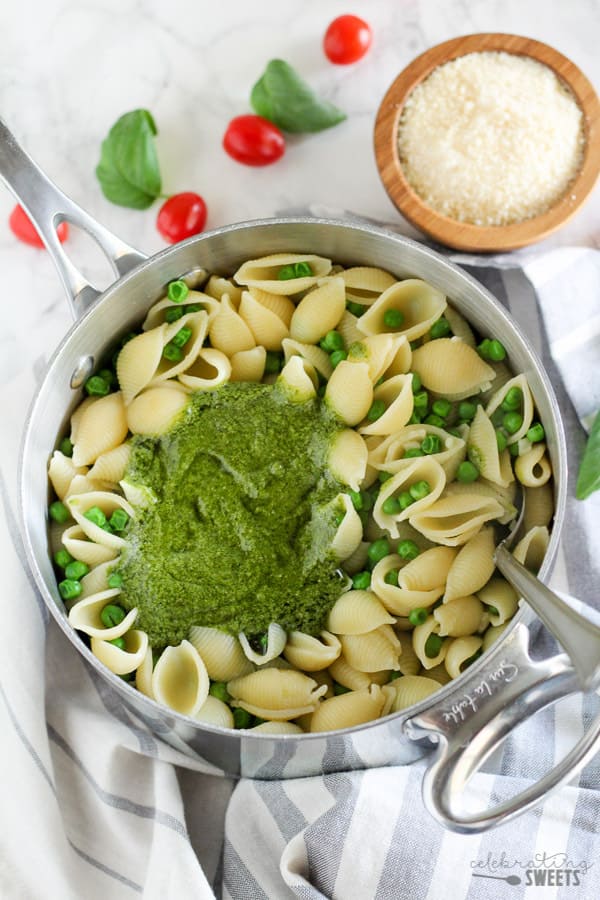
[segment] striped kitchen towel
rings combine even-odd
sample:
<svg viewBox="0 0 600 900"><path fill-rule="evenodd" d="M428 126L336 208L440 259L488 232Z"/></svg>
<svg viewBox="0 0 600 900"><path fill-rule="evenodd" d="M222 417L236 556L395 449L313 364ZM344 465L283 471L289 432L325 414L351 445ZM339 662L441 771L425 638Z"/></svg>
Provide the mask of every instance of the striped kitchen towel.
<svg viewBox="0 0 600 900"><path fill-rule="evenodd" d="M598 824L600 820L600 757L596 757L573 783L513 823L480 836L462 836L442 830L421 807L420 784L426 760L407 766L292 780L231 782L160 742L87 666L50 619L27 570L17 520L16 471L25 412L47 351L44 329L25 328L5 303L0 311L3 336L20 349L0 388L4 424L0 434L1 554L4 589L0 692L2 799L0 806L0 897L4 900L121 900L132 898L194 900L213 897L282 900L293 897L350 900L472 900L510 897L594 900L600 896ZM598 405L600 344L596 336L600 319L600 253L569 248L541 256L513 256L501 261L461 260L510 310L546 364L566 422L573 479L585 437L579 421ZM539 714L509 738L472 783L471 800L477 807L494 804L528 785L557 760L598 714L598 698L575 696ZM595 604L600 572L600 493L582 504L573 500L573 483L553 585ZM535 645L539 655L554 652L551 640L542 630Z"/></svg>

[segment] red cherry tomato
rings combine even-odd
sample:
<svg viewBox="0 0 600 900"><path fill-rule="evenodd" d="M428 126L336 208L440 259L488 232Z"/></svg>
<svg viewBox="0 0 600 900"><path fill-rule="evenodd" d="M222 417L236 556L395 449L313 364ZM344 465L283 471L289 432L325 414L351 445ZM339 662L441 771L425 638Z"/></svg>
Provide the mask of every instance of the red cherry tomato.
<svg viewBox="0 0 600 900"><path fill-rule="evenodd" d="M331 22L325 34L323 44L325 54L332 63L345 65L356 62L366 54L372 42L372 32L370 26L365 21L354 15L347 14L339 17Z"/></svg>
<svg viewBox="0 0 600 900"><path fill-rule="evenodd" d="M157 229L166 240L171 243L176 243L201 232L205 226L207 215L207 210L205 202L201 196L193 192L183 192L174 195L167 199L158 212L157 221Z"/></svg>
<svg viewBox="0 0 600 900"><path fill-rule="evenodd" d="M228 126L223 139L223 147L230 156L237 161L250 166L263 166L275 162L285 153L285 140L281 131L271 122L260 116L248 114L233 118Z"/></svg>
<svg viewBox="0 0 600 900"><path fill-rule="evenodd" d="M15 236L23 242L36 247L43 248L45 246L37 230L25 211L20 205L14 207L9 218L9 226ZM60 242L64 242L68 236L68 223L62 222L57 226L56 231Z"/></svg>

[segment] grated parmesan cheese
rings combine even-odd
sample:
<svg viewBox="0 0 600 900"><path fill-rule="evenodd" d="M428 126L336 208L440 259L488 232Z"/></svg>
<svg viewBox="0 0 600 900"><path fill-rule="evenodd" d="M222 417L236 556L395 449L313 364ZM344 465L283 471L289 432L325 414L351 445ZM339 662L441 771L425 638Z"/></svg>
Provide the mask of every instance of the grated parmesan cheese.
<svg viewBox="0 0 600 900"><path fill-rule="evenodd" d="M480 52L469 54L440 66L409 94L400 119L398 137L399 156L407 180L418 195L436 211L459 221L486 226L516 223L546 212L565 193L581 165L585 143L582 112L570 90L561 82L550 68L530 58L502 52Z"/></svg>

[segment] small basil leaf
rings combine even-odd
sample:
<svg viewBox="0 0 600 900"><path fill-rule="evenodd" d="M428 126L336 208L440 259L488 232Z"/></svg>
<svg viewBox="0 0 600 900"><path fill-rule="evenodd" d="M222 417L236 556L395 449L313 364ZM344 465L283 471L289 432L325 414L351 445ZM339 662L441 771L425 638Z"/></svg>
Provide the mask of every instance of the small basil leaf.
<svg viewBox="0 0 600 900"><path fill-rule="evenodd" d="M581 463L579 470L576 488L576 497L581 500L585 499L596 490L600 489L600 411L594 420Z"/></svg>
<svg viewBox="0 0 600 900"><path fill-rule="evenodd" d="M102 144L101 157L96 173L104 194L110 201L120 205L140 209L149 207L161 191L161 178L154 140L157 130L153 118L147 110L138 109L121 116L113 126Z"/></svg>
<svg viewBox="0 0 600 900"><path fill-rule="evenodd" d="M251 93L251 104L256 113L268 119L285 131L298 133L305 132L317 132L337 124L345 119L346 115L332 104L326 101L321 101L291 66L283 60L274 59L269 62L263 75L254 86Z"/></svg>

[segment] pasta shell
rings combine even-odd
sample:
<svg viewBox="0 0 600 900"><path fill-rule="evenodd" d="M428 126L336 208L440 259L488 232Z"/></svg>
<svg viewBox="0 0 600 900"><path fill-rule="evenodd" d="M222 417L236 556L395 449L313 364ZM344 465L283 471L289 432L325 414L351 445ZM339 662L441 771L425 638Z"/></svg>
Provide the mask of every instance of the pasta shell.
<svg viewBox="0 0 600 900"><path fill-rule="evenodd" d="M338 324L345 311L345 287L343 279L339 276L327 279L323 284L306 294L297 307L293 314L290 326L290 335L292 339L306 343L316 343Z"/></svg>
<svg viewBox="0 0 600 900"><path fill-rule="evenodd" d="M449 324L453 335L461 339L466 344L471 347L476 347L476 342L474 334L468 323L460 313L449 304L444 311L444 317Z"/></svg>
<svg viewBox="0 0 600 900"><path fill-rule="evenodd" d="M310 344L306 344L287 338L282 342L282 348L284 353L284 357L286 364L294 356L300 356L314 367L315 370L326 379L330 378L333 372L333 367L331 363L329 355L319 347Z"/></svg>
<svg viewBox="0 0 600 900"><path fill-rule="evenodd" d="M535 526L548 526L552 519L554 512L554 503L552 487L547 483L539 487L524 487L523 491L524 495L524 512L523 527L526 532Z"/></svg>
<svg viewBox="0 0 600 900"><path fill-rule="evenodd" d="M494 533L492 527L484 527L468 541L459 551L452 564L448 573L444 598L445 602L476 593L484 586L491 577L495 569L494 554L495 550Z"/></svg>
<svg viewBox="0 0 600 900"><path fill-rule="evenodd" d="M458 638L450 642L445 656L444 663L448 672L453 679L459 677L468 662L481 647L483 642L481 637L470 635L472 636Z"/></svg>
<svg viewBox="0 0 600 900"><path fill-rule="evenodd" d="M245 320L239 315L229 298L225 296L221 302L221 306L219 312L211 321L208 332L212 346L229 356L240 351L252 349L256 344L253 334Z"/></svg>
<svg viewBox="0 0 600 900"><path fill-rule="evenodd" d="M352 690L359 690L368 688L372 682L370 673L359 672L350 665L342 654L339 658L332 663L328 670L334 680L339 684Z"/></svg>
<svg viewBox="0 0 600 900"><path fill-rule="evenodd" d="M194 717L198 721L215 726L223 728L234 728L234 718L230 708L227 704L215 697L208 695L206 699Z"/></svg>
<svg viewBox="0 0 600 900"><path fill-rule="evenodd" d="M501 505L503 510L502 515L498 517L498 522L506 524L516 517L517 510L514 504L516 493L516 482L512 482L506 488L481 478L471 483L463 483L455 481L447 484L445 491L446 496L472 495L476 494L482 497L494 499Z"/></svg>
<svg viewBox="0 0 600 900"><path fill-rule="evenodd" d="M272 668L265 668L246 676L234 680L228 683L228 690L232 698L232 706L238 706L262 718L273 720L293 719L303 714L313 712L319 701L327 689L326 685L318 686L314 680L297 671Z"/></svg>
<svg viewBox="0 0 600 900"><path fill-rule="evenodd" d="M83 562L92 567L114 559L118 554L120 548L96 543L90 539L80 526L77 524L66 529L63 533L62 538L62 542L65 548L75 559Z"/></svg>
<svg viewBox="0 0 600 900"><path fill-rule="evenodd" d="M109 492L94 491L89 493L79 494L68 498L66 505L77 523L90 540L118 551L127 544L125 539L114 533L110 533L87 518L84 514L93 507L98 507L108 519L115 510L120 509L127 513L130 518L135 516L134 511L127 501L119 495ZM76 558L84 560L82 556Z"/></svg>
<svg viewBox="0 0 600 900"><path fill-rule="evenodd" d="M373 389L369 374L369 368L367 363L354 363L344 360L338 364L330 378L325 393L325 401L341 420L350 426L358 424L366 415L371 406L373 397Z"/></svg>
<svg viewBox="0 0 600 900"><path fill-rule="evenodd" d="M362 434L373 435L388 435L396 432L407 423L413 411L412 375L397 375L383 382L380 386L376 387L373 393L373 402L379 401L385 403L385 410L381 416L372 422L363 422L359 430Z"/></svg>
<svg viewBox="0 0 600 900"><path fill-rule="evenodd" d="M507 436L507 441L509 445L519 441L524 437L531 426L533 420L534 410L533 398L528 384L526 376L521 374L510 379L501 386L491 397L486 408L486 413L490 418L501 405L508 391L513 388L517 388L521 390L523 399L521 412L523 419L522 426L514 433Z"/></svg>
<svg viewBox="0 0 600 900"><path fill-rule="evenodd" d="M341 483L349 485L352 490L359 491L366 472L368 452L364 439L355 431L350 429L346 429L341 431L335 436L330 445L328 454L327 465L334 478Z"/></svg>
<svg viewBox="0 0 600 900"><path fill-rule="evenodd" d="M303 730L300 726L294 723L286 721L265 721L249 729L249 731L276 735L291 734L302 734Z"/></svg>
<svg viewBox="0 0 600 900"><path fill-rule="evenodd" d="M355 574L360 571L364 570L368 560L368 549L371 544L367 541L361 541L355 552L344 561L344 571L351 575Z"/></svg>
<svg viewBox="0 0 600 900"><path fill-rule="evenodd" d="M70 486L73 479L76 475L83 475L88 471L85 466L76 467L71 458L64 455L61 451L57 450L53 454L51 461L48 468L48 474L55 492L59 499L62 500L68 495Z"/></svg>
<svg viewBox="0 0 600 900"><path fill-rule="evenodd" d="M325 669L341 654L341 644L336 636L327 631L322 631L319 638L298 631L294 631L289 634L283 653L286 659L295 667L304 671L314 672Z"/></svg>
<svg viewBox="0 0 600 900"><path fill-rule="evenodd" d="M482 651L485 652L497 641L506 629L508 625L508 621L501 625L488 627L483 636Z"/></svg>
<svg viewBox="0 0 600 900"><path fill-rule="evenodd" d="M83 599L92 595L109 589L108 582L108 576L113 569L118 568L119 558L99 564L93 567L81 580L82 591L79 599Z"/></svg>
<svg viewBox="0 0 600 900"><path fill-rule="evenodd" d="M272 351L277 351L281 349L282 341L291 334L281 318L264 306L247 291L243 291L239 309L239 313L250 329L257 343Z"/></svg>
<svg viewBox="0 0 600 900"><path fill-rule="evenodd" d="M373 592L365 590L351 590L341 595L330 611L327 622L327 630L336 634L344 634L348 635L363 634L376 629L385 624L394 624L395 620L388 612Z"/></svg>
<svg viewBox="0 0 600 900"><path fill-rule="evenodd" d="M398 467L398 471L383 483L373 509L373 516L376 523L388 531L393 538L399 538L398 523L410 518L411 524L414 516L432 507L443 492L446 483L446 479L444 471L440 464L430 456L425 456L404 461L402 468ZM384 511L384 505L388 498L397 498L410 491L413 487L422 482L426 483L429 488L429 493L398 512L390 513Z"/></svg>
<svg viewBox="0 0 600 900"><path fill-rule="evenodd" d="M136 686L137 690L149 697L155 700L152 689L153 659L152 648L148 645L143 659L136 671Z"/></svg>
<svg viewBox="0 0 600 900"><path fill-rule="evenodd" d="M204 289L206 294L220 301L226 293L237 309L242 299L242 289L231 279L213 275L209 279Z"/></svg>
<svg viewBox="0 0 600 900"><path fill-rule="evenodd" d="M365 336L357 327L358 318L346 310L337 325L336 330L342 335L345 346L349 348L352 344L364 341Z"/></svg>
<svg viewBox="0 0 600 900"><path fill-rule="evenodd" d="M351 692L323 701L315 711L312 717L310 727L311 732L323 732L352 727L376 719L382 715L387 698L381 687L372 684L369 688Z"/></svg>
<svg viewBox="0 0 600 900"><path fill-rule="evenodd" d="M377 382L382 375L390 365L396 353L396 349L400 343L406 343L406 339L402 336L396 336L389 334L380 334L367 337L361 336L361 339L350 344L348 348L348 361L363 361L368 363L370 378L373 383Z"/></svg>
<svg viewBox="0 0 600 900"><path fill-rule="evenodd" d="M270 623L267 634L267 645L263 654L255 652L251 646L246 636L243 632L238 635L241 647L246 657L253 663L259 666L269 662L279 656L283 651L287 641L287 633L276 623Z"/></svg>
<svg viewBox="0 0 600 900"><path fill-rule="evenodd" d="M463 545L475 535L485 522L501 517L505 511L498 501L475 493L459 495L442 496L424 511L412 516L409 521L417 530L436 543L452 547Z"/></svg>
<svg viewBox="0 0 600 900"><path fill-rule="evenodd" d="M188 404L189 400L187 395L166 387L155 387L144 391L133 400L127 410L127 422L129 429L133 434L150 435L160 435L169 430L174 424L177 418Z"/></svg>
<svg viewBox="0 0 600 900"><path fill-rule="evenodd" d="M460 637L471 634L479 630L484 612L483 605L477 597L469 595L452 600L434 609L433 614L440 626L439 634L443 636Z"/></svg>
<svg viewBox="0 0 600 900"><path fill-rule="evenodd" d="M80 423L83 416L87 409L94 404L101 398L98 397L91 396L85 398L75 409L71 416L70 423L71 428L70 433L70 439L72 444L75 445L77 441Z"/></svg>
<svg viewBox="0 0 600 900"><path fill-rule="evenodd" d="M69 486L68 493L64 500L68 500L68 498L77 494L86 493L93 491L115 491L117 486L114 482L93 479L86 475L75 475Z"/></svg>
<svg viewBox="0 0 600 900"><path fill-rule="evenodd" d="M283 387L291 402L301 403L316 396L315 384L313 379L316 375L312 366L308 361L299 356L292 356L282 370L276 382Z"/></svg>
<svg viewBox="0 0 600 900"><path fill-rule="evenodd" d="M546 454L546 445L543 443L537 443L532 446L531 450L516 458L514 466L516 475L519 481L528 488L538 488L546 484L550 479L552 472L549 460Z"/></svg>
<svg viewBox="0 0 600 900"><path fill-rule="evenodd" d="M493 577L477 594L479 600L486 605L492 626L498 626L509 620L517 610L519 599L518 595L512 586L504 579L500 577Z"/></svg>
<svg viewBox="0 0 600 900"><path fill-rule="evenodd" d="M230 360L231 366L230 381L235 382L258 382L263 378L266 361L266 350L261 345L249 350L240 351L232 355Z"/></svg>
<svg viewBox="0 0 600 900"><path fill-rule="evenodd" d="M514 549L513 556L528 569L535 573L539 570L546 554L549 543L549 533L547 528L542 526L536 526L527 532ZM498 623L492 621L492 624L500 624Z"/></svg>
<svg viewBox="0 0 600 900"><path fill-rule="evenodd" d="M440 683L429 677L413 675L407 675L397 679L392 684L395 694L391 710L393 713L410 707L421 702L439 690L441 686Z"/></svg>
<svg viewBox="0 0 600 900"><path fill-rule="evenodd" d="M214 680L227 682L250 673L254 670L254 666L246 656L237 637L214 628L199 626L191 626L189 635L189 639L204 661L209 677Z"/></svg>
<svg viewBox="0 0 600 900"><path fill-rule="evenodd" d="M184 385L195 391L200 390L212 390L222 385L230 379L232 368L231 362L223 352L212 348L203 348L198 354L193 364L183 373L178 376L178 380Z"/></svg>
<svg viewBox="0 0 600 900"><path fill-rule="evenodd" d="M386 438L375 448L370 452L368 462L378 470L395 473L402 469L406 463L405 456L407 450L420 448L422 442L429 434L438 437L441 445L441 451L429 455L444 468L447 482L453 479L460 464L466 457L466 442L461 438L450 434L443 429L424 423L412 425L408 425Z"/></svg>
<svg viewBox="0 0 600 900"><path fill-rule="evenodd" d="M270 293L254 287L250 287L249 292L253 298L259 302L263 307L269 310L281 319L285 326L289 329L295 306L292 300L285 296Z"/></svg>
<svg viewBox="0 0 600 900"><path fill-rule="evenodd" d="M404 675L417 675L421 669L421 664L414 650L412 639L412 633L406 632L397 632L397 636L400 642L402 650L399 662L399 671Z"/></svg>
<svg viewBox="0 0 600 900"><path fill-rule="evenodd" d="M152 679L152 689L155 699L160 703L184 715L196 716L208 697L210 683L205 664L194 646L188 640L184 640L177 646L169 646L165 648L154 668Z"/></svg>
<svg viewBox="0 0 600 900"><path fill-rule="evenodd" d="M125 649L120 648L110 642L91 637L91 649L95 656L111 671L119 676L135 671L142 662L146 654L148 643L148 638L145 632L137 630L131 630L124 635Z"/></svg>
<svg viewBox="0 0 600 900"><path fill-rule="evenodd" d="M469 434L467 448L469 459L477 467L484 478L502 486L507 486L514 478L510 461L510 455L507 449L500 453L498 447L496 432L494 426L482 407L478 406L477 411L472 423Z"/></svg>
<svg viewBox="0 0 600 900"><path fill-rule="evenodd" d="M400 643L398 639L390 625L382 625L364 634L352 635L340 635L340 640L344 657L353 668L363 672L375 672L381 670L399 670L399 658L402 652Z"/></svg>
<svg viewBox="0 0 600 900"><path fill-rule="evenodd" d="M412 362L413 371L419 375L425 388L453 400L459 400L476 394L488 387L495 375L493 368L483 361L477 352L459 339L441 338L432 341L413 351Z"/></svg>
<svg viewBox="0 0 600 900"><path fill-rule="evenodd" d="M300 254L278 253L258 259L247 261L235 272L234 279L239 284L252 286L268 292L280 295L288 295L305 291L313 285L321 278L329 274L331 267L331 261L312 254ZM284 280L279 279L278 275L282 267L306 261L312 269L312 275Z"/></svg>
<svg viewBox="0 0 600 900"><path fill-rule="evenodd" d="M367 306L372 305L382 293L396 283L394 276L382 269L374 267L360 266L343 270L340 274L345 284L346 294L349 299Z"/></svg>
<svg viewBox="0 0 600 900"><path fill-rule="evenodd" d="M363 534L361 521L350 497L346 494L339 494L332 503L336 508L341 505L344 517L338 527L330 548L332 554L337 560L342 561L353 554L362 540Z"/></svg>
<svg viewBox="0 0 600 900"><path fill-rule="evenodd" d="M78 423L77 440L73 448L72 462L76 467L85 466L95 462L100 455L120 445L124 440L127 434L127 424L126 413L122 394L119 392L106 395L87 407Z"/></svg>
<svg viewBox="0 0 600 900"><path fill-rule="evenodd" d="M131 451L131 446L128 441L100 455L96 460L89 472L90 479L98 479L107 481L117 483L123 479L130 455Z"/></svg>
<svg viewBox="0 0 600 900"><path fill-rule="evenodd" d="M408 279L395 283L385 290L378 299L359 320L357 328L365 334L374 334L391 331L405 335L408 341L412 341L424 335L442 314L446 307L446 299L442 293L425 282L417 279ZM397 310L403 314L402 324L397 328L391 328L384 323L384 314L390 310Z"/></svg>
<svg viewBox="0 0 600 900"><path fill-rule="evenodd" d="M431 669L444 661L451 641L448 639L443 640L438 653L433 657L429 656L426 650L426 645L429 638L432 634L439 634L439 624L432 614L430 615L424 623L415 627L413 633L413 648L423 667L427 670Z"/></svg>
<svg viewBox="0 0 600 900"><path fill-rule="evenodd" d="M412 350L409 342L406 336L394 335L394 349L395 351L390 363L383 373L383 377L388 378L401 374L405 374L411 371L412 365Z"/></svg>
<svg viewBox="0 0 600 900"><path fill-rule="evenodd" d="M122 622L110 628L105 627L100 617L102 609L121 593L120 589L108 589L80 600L72 606L69 615L69 622L72 627L92 637L109 641L122 636L132 627L137 617L137 608L131 609L126 615Z"/></svg>
<svg viewBox="0 0 600 900"><path fill-rule="evenodd" d="M185 303L175 304L166 297L160 300L151 307L142 326L144 332L151 330L165 323L165 314L168 309L172 309L175 306L182 310L183 315L188 314L190 304L201 305L203 311L207 313L209 321L219 311L219 302L211 296L201 292L191 290L185 299Z"/></svg>

